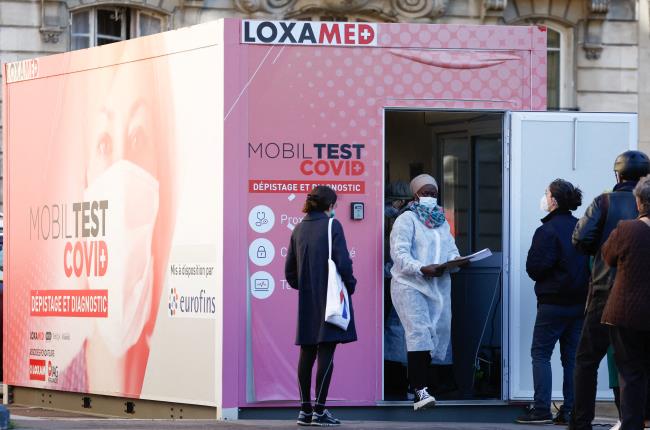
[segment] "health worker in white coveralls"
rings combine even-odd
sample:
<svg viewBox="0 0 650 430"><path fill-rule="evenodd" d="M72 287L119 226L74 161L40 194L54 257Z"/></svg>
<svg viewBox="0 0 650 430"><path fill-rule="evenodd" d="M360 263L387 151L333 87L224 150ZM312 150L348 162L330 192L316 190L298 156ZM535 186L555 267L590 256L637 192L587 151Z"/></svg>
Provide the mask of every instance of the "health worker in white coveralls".
<svg viewBox="0 0 650 430"><path fill-rule="evenodd" d="M414 410L435 406L435 399L427 391L427 374L429 365L432 361L441 364L451 364L451 280L449 270L441 265L459 257L459 253L442 208L437 204L438 188L436 180L428 174L423 174L414 178L409 185L416 200L408 205L408 209L396 219L390 237L390 254L394 263L391 272L391 297L395 308L405 330L407 348L409 385L415 391Z"/></svg>

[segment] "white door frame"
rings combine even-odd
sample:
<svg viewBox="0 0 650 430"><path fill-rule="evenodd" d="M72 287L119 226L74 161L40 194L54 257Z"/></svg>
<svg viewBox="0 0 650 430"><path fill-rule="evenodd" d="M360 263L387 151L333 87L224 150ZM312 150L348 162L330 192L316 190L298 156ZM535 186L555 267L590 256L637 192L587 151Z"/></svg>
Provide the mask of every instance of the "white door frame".
<svg viewBox="0 0 650 430"><path fill-rule="evenodd" d="M532 398L525 393L515 391L518 386L518 379L517 372L511 372L519 363L517 354L511 355L510 351L518 352L521 346L519 340L517 328L510 325L517 323L509 316L514 312L513 306L519 303L519 289L514 287L511 283L510 268L521 267L521 252L511 253L511 249L520 249L521 244L512 244L511 231L518 232L521 228L521 196L512 193L512 180L524 174L521 170L522 156L518 146L511 143L522 140L522 123L526 120L533 120L551 122L592 122L625 123L630 124L630 134L628 138L628 147L635 150L638 146L638 118L636 113L598 113L576 112L525 112L509 111L505 113L504 124L504 149L506 156L504 155L504 171L509 171L507 197L504 196L504 215L504 234L508 233L508 244L507 251L510 258L504 262L504 277L508 279L506 291L504 295L504 302L508 301L507 311L508 325L504 316L504 327L508 327L509 335L504 342L508 347L507 365L504 366L503 373L504 393L507 389L509 401L528 400ZM574 145L578 145L578 128L574 126ZM521 121L517 120L513 121L513 114L517 114ZM574 165L578 162L575 158L577 152L574 147ZM584 208L591 202L583 202ZM613 172L611 176L612 182L614 178Z"/></svg>

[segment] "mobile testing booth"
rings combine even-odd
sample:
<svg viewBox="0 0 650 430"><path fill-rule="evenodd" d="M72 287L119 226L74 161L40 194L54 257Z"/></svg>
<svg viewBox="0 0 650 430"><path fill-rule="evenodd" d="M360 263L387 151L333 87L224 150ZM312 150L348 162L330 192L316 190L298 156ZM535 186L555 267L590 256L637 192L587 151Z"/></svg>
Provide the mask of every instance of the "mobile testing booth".
<svg viewBox="0 0 650 430"><path fill-rule="evenodd" d="M617 154L637 145L636 115L546 112L546 30L541 27L247 21L229 19L105 46L3 65L3 111L5 235L4 378L15 401L61 408L87 407L91 412L145 416L237 418L267 408L295 406L299 398L295 371L299 350L294 344L297 296L284 279L284 263L291 230L301 221L304 196L316 184L330 184L340 195L338 216L344 226L358 284L354 299L359 341L338 348L329 405L365 407L408 405L404 370L399 357L386 357L384 304L385 186L427 171L438 179L442 201L462 255L488 246L495 254L453 276L453 341L450 361L431 366L432 385L441 405L492 406L532 399L533 387L529 353L536 301L524 267L527 249L540 218L539 197L549 182L559 176L582 186L586 203L613 183L612 162ZM561 366L554 356L554 394L561 396ZM599 380L599 396L608 396L607 379Z"/></svg>

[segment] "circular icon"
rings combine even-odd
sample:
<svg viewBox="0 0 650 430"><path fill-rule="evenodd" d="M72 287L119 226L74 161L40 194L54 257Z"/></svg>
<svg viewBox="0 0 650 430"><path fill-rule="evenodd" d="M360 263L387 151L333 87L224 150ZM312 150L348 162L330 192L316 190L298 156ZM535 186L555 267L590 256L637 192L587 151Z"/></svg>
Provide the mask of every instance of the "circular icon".
<svg viewBox="0 0 650 430"><path fill-rule="evenodd" d="M250 283L251 294L258 299L265 299L271 296L274 290L275 284L273 277L267 272L263 271L260 271L255 273L251 276Z"/></svg>
<svg viewBox="0 0 650 430"><path fill-rule="evenodd" d="M264 205L258 205L251 209L248 219L250 227L257 233L265 233L271 230L274 224L275 219L273 211L268 206Z"/></svg>
<svg viewBox="0 0 650 430"><path fill-rule="evenodd" d="M258 238L251 243L249 247L249 258L255 265L260 266L265 266L271 263L274 257L275 253L274 247L272 243L267 239L263 238Z"/></svg>

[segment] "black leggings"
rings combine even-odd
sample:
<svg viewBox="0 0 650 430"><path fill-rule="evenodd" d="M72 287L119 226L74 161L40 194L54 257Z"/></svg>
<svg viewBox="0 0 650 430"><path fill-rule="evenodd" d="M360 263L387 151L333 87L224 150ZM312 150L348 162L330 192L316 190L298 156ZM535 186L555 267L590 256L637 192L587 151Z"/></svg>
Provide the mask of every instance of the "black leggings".
<svg viewBox="0 0 650 430"><path fill-rule="evenodd" d="M408 374L409 384L412 390L419 390L427 386L429 364L431 360L431 355L429 351L408 351L407 357L408 361Z"/></svg>
<svg viewBox="0 0 650 430"><path fill-rule="evenodd" d="M311 387L312 371L314 363L318 358L316 381L316 403L314 409L317 413L322 413L326 400L333 370L333 358L336 346L336 343L321 343L317 345L305 345L301 346L300 355L298 365L298 377L301 400L301 409L306 412L312 412L311 397Z"/></svg>

